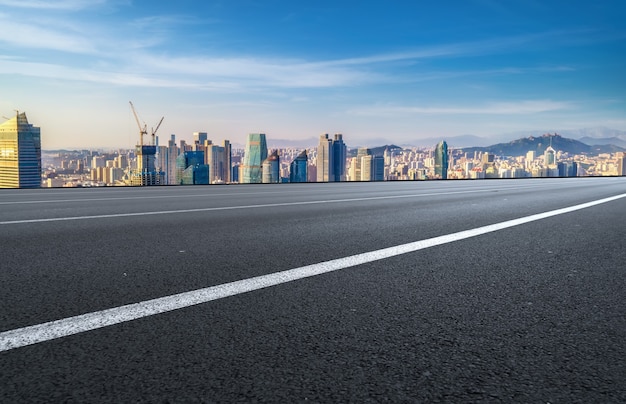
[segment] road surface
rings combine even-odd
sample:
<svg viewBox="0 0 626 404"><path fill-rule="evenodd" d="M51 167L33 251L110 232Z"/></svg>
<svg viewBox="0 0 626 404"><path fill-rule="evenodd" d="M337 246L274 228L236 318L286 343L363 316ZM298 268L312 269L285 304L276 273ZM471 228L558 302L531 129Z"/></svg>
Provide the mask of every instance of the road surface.
<svg viewBox="0 0 626 404"><path fill-rule="evenodd" d="M0 402L346 402L626 402L626 177L555 179L117 188L16 190L0 190Z"/></svg>

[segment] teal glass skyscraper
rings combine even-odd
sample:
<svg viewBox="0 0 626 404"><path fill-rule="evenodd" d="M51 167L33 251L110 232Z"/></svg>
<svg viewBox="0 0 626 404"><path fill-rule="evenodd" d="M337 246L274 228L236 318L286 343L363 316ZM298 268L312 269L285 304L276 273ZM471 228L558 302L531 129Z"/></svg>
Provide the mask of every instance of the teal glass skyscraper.
<svg viewBox="0 0 626 404"><path fill-rule="evenodd" d="M28 121L25 113L17 113L16 116L8 120L0 125L0 188L39 188L41 185L41 147L40 128L32 125Z"/></svg>
<svg viewBox="0 0 626 404"><path fill-rule="evenodd" d="M442 141L436 146L435 151L434 159L435 167L435 177L442 179L447 179L448 163L448 147L446 141Z"/></svg>
<svg viewBox="0 0 626 404"><path fill-rule="evenodd" d="M268 152L266 140L266 135L261 133L248 134L248 137L245 149L242 167L242 174L241 183L262 183L262 165L268 156Z"/></svg>

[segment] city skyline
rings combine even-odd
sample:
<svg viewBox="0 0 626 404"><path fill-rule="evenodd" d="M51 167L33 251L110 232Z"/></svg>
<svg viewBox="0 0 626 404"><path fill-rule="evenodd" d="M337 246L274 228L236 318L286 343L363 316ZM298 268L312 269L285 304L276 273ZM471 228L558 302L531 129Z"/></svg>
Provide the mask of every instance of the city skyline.
<svg viewBox="0 0 626 404"><path fill-rule="evenodd" d="M152 125L165 115L160 132L162 139L174 134L184 139L199 131L243 145L247 133L267 133L268 138L298 140L316 138L321 133L345 133L357 146L373 146L380 139L391 139L400 144L416 144L423 138L444 138L470 134L489 138L504 133L524 131L552 131L602 126L626 131L626 84L620 74L626 66L626 30L621 23L626 12L618 0L572 7L565 1L534 3L515 1L499 4L481 0L440 4L341 3L321 2L306 6L280 1L258 5L253 2L156 4L142 1L101 0L97 1L65 0L54 2L0 0L3 31L0 35L0 72L3 94L0 107L3 116L12 116L14 108L26 112L42 129L42 149L71 148L134 147L138 140L137 128L127 102L132 99L142 119Z"/></svg>

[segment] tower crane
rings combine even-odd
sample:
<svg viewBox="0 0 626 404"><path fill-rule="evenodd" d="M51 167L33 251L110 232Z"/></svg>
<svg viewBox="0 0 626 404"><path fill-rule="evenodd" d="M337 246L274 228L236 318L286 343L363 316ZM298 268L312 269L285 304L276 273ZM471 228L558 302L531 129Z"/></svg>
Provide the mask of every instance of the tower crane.
<svg viewBox="0 0 626 404"><path fill-rule="evenodd" d="M156 127L156 128L151 131L151 139L152 145L155 145L155 137L156 133L161 125L162 122L164 118L163 116L158 123Z"/></svg>
<svg viewBox="0 0 626 404"><path fill-rule="evenodd" d="M139 129L140 133L140 146L144 146L144 135L148 134L147 128L147 124L144 122L142 127L142 124L138 114L135 109L133 102L129 101L131 108ZM156 127L151 130L151 146L155 146L155 141L156 133L161 125L164 118L163 116L158 123Z"/></svg>
<svg viewBox="0 0 626 404"><path fill-rule="evenodd" d="M142 127L140 120L133 104L132 101L129 101L130 106L138 126L140 133L140 146L144 145L143 139L144 135L147 135L147 126L144 121L144 125Z"/></svg>

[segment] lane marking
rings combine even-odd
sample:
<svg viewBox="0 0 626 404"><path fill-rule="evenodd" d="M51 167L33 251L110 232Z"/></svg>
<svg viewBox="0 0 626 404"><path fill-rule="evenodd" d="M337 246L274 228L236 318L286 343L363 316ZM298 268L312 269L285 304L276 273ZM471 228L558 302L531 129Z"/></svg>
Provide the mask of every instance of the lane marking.
<svg viewBox="0 0 626 404"><path fill-rule="evenodd" d="M461 191L444 191L433 193L428 193L401 195L391 195L374 197L352 198L329 200L306 201L248 205L219 207L199 208L175 210L141 212L78 216L50 218L16 220L10 221L0 221L0 225L8 225L65 221L127 217L159 215L182 213L190 213L214 211L279 207L290 206L353 202L394 199L447 195L492 192L497 192L503 190L509 190L509 188L488 188L490 189ZM523 188L517 187L513 187L514 190Z"/></svg>
<svg viewBox="0 0 626 404"><path fill-rule="evenodd" d="M178 198L210 197L217 196L233 196L248 195L271 194L289 194L308 193L308 191L299 191L294 188L288 192L278 191L235 192L229 193L223 193L187 194L165 195L137 196L125 196L102 198L63 199L20 201L0 201L0 205L33 204L60 203L85 202L107 201L126 200L138 200ZM482 188L484 191L493 190L524 189L546 187L554 187L553 183L545 183L541 184L535 183L531 185L496 187L502 184L483 184L494 186ZM68 195L65 193L51 193L48 195ZM19 196L30 195L40 196L43 194L22 194ZM355 182L350 184L356 185L361 183ZM106 194L106 192L97 192L101 194ZM324 192L332 193L332 190Z"/></svg>
<svg viewBox="0 0 626 404"><path fill-rule="evenodd" d="M217 196L231 196L248 195L271 194L286 194L285 192L277 192L256 192L224 193L214 194L210 193L202 194L185 194L169 195L147 196L134 196L120 197L98 198L70 199L46 200L18 201L10 201L0 202L0 205L29 204L57 203L78 202L110 201L123 200L161 199L174 198L212 197ZM307 191L292 191L287 194L299 193L307 193Z"/></svg>
<svg viewBox="0 0 626 404"><path fill-rule="evenodd" d="M470 238L504 229L547 218L568 213L625 198L626 193L615 196L573 206L537 214L441 236L337 259L228 283L117 307L8 331L0 333L0 352L72 335L175 310L286 283L388 258Z"/></svg>

